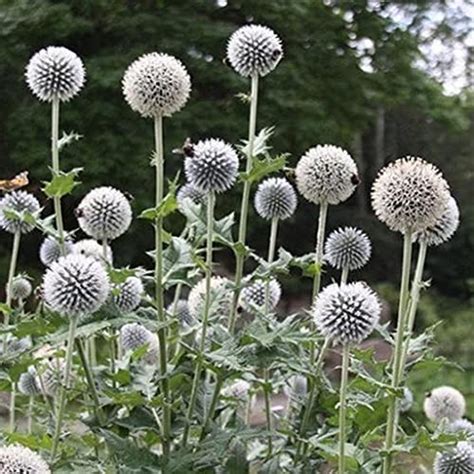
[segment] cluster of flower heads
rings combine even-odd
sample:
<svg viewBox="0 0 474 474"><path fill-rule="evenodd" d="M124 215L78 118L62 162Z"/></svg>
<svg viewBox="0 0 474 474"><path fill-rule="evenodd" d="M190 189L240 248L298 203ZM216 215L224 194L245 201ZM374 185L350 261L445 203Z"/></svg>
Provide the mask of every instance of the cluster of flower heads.
<svg viewBox="0 0 474 474"><path fill-rule="evenodd" d="M31 194L22 190L8 193L0 200L0 228L13 234L19 232L23 234L31 232L35 226L31 219L28 219L28 216L35 217L40 211L40 205L37 199Z"/></svg>
<svg viewBox="0 0 474 474"><path fill-rule="evenodd" d="M51 471L47 463L36 453L27 447L15 445L0 447L0 465L2 474L50 474Z"/></svg>
<svg viewBox="0 0 474 474"><path fill-rule="evenodd" d="M367 264L371 255L371 242L367 235L359 229L352 227L340 228L332 232L327 238L325 246L324 259L333 267L340 270L346 268L351 271L361 268Z"/></svg>

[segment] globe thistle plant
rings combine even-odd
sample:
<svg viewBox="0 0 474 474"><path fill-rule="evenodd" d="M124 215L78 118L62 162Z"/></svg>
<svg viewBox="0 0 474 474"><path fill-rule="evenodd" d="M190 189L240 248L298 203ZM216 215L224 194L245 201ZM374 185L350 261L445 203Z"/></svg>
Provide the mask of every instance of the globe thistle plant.
<svg viewBox="0 0 474 474"><path fill-rule="evenodd" d="M117 285L112 291L114 304L123 312L130 312L136 309L140 304L144 291L143 283L140 278L134 276L130 276L122 283Z"/></svg>
<svg viewBox="0 0 474 474"><path fill-rule="evenodd" d="M210 313L211 316L218 316L219 318L223 318L228 314L230 307L232 295L228 287L230 282L227 278L218 276L211 277L210 286L211 290ZM202 319L206 294L206 281L204 277L192 288L188 296L188 305L189 311L192 317L199 320Z"/></svg>
<svg viewBox="0 0 474 474"><path fill-rule="evenodd" d="M44 239L40 247L40 251L39 256L41 261L43 265L48 266L55 261L59 259L62 254L60 243L54 238L49 236ZM72 250L73 246L72 242L68 240L65 240L64 245L64 251L65 255L69 254Z"/></svg>
<svg viewBox="0 0 474 474"><path fill-rule="evenodd" d="M195 319L191 312L189 308L188 301L184 299L180 299L175 304L173 303L168 306L167 312L177 318L182 328L186 328L191 326L195 323Z"/></svg>
<svg viewBox="0 0 474 474"><path fill-rule="evenodd" d="M437 454L434 463L433 470L434 474L470 474L474 472L474 448L472 444L468 442L459 442L454 448Z"/></svg>
<svg viewBox="0 0 474 474"><path fill-rule="evenodd" d="M92 239L82 239L72 245L70 253L76 255L80 255L93 258L98 261L102 263L104 262L104 246L99 244L96 240ZM113 253L111 247L107 244L105 250L107 263L112 266L113 260Z"/></svg>
<svg viewBox="0 0 474 474"><path fill-rule="evenodd" d="M445 427L445 431L449 433L463 433L466 437L468 441L474 442L474 424L466 419L458 419L450 423Z"/></svg>
<svg viewBox="0 0 474 474"><path fill-rule="evenodd" d="M18 382L18 391L24 395L30 396L34 396L39 394L41 390L38 380L38 375L34 367L29 367L27 371L20 375Z"/></svg>
<svg viewBox="0 0 474 474"><path fill-rule="evenodd" d="M448 205L450 197L448 184L436 167L420 158L408 157L392 162L382 169L373 185L371 194L373 208L377 217L392 230L404 233L408 232L419 232L436 225Z"/></svg>
<svg viewBox="0 0 474 474"><path fill-rule="evenodd" d="M15 445L0 447L0 465L2 469L2 474L16 474L20 473L31 474L51 474L51 471L47 463L36 453L27 447Z"/></svg>
<svg viewBox="0 0 474 474"><path fill-rule="evenodd" d="M27 298L31 295L32 291L32 286L28 278L22 275L17 275L13 280L11 287L11 298L14 300L23 300Z"/></svg>
<svg viewBox="0 0 474 474"><path fill-rule="evenodd" d="M423 408L428 419L436 423L440 423L445 420L452 422L461 419L465 413L466 405L464 396L455 388L447 386L443 386L433 389L425 398Z"/></svg>
<svg viewBox="0 0 474 474"><path fill-rule="evenodd" d="M296 194L291 184L285 178L269 178L262 182L259 186L255 196L255 208L258 214L263 218L267 220L277 219L284 220L292 216L296 210L297 202Z"/></svg>
<svg viewBox="0 0 474 474"><path fill-rule="evenodd" d="M85 82L85 69L81 59L72 51L64 47L59 47L51 46L41 50L33 55L28 64L26 70L26 80L29 87L33 93L40 101L51 102L55 99L65 103L78 94Z"/></svg>
<svg viewBox="0 0 474 474"><path fill-rule="evenodd" d="M191 90L191 82L190 77L184 65L176 58L167 54L153 52L142 56L133 62L125 72L122 82L124 97L130 107L144 117L169 116L182 109L189 97Z"/></svg>
<svg viewBox="0 0 474 474"><path fill-rule="evenodd" d="M146 345L147 345L147 351L143 358L143 361L148 364L156 364L158 357L158 341L156 335L140 324L136 323L131 323L123 326L120 330L120 337L121 345L124 351L134 351Z"/></svg>
<svg viewBox="0 0 474 474"><path fill-rule="evenodd" d="M40 212L40 205L37 199L32 194L21 190L8 193L0 200L0 228L13 234L18 232L24 234L31 232L34 228L34 224L30 220L24 218L28 215L34 216ZM17 215L13 216L9 213L14 213Z"/></svg>
<svg viewBox="0 0 474 474"><path fill-rule="evenodd" d="M132 217L132 213L130 203L123 193L118 190L111 187L100 187L94 189L87 194L81 202L76 210L76 215L81 229L88 235L97 240L104 240L109 241L115 239L127 231L131 223Z"/></svg>
<svg viewBox="0 0 474 474"><path fill-rule="evenodd" d="M249 77L254 75L265 76L275 68L283 56L283 50L280 38L269 27L258 25L246 25L235 31L230 38L227 47L227 59L234 70L240 75L244 77Z"/></svg>
<svg viewBox="0 0 474 474"><path fill-rule="evenodd" d="M228 397L232 397L237 399L240 401L245 401L248 399L251 386L250 383L244 380L237 380L223 390L223 394Z"/></svg>
<svg viewBox="0 0 474 474"><path fill-rule="evenodd" d="M264 309L265 303L266 289L267 285L265 281L261 280L258 280L249 284L244 287L241 294L241 306L247 311L252 313L256 309L260 311ZM269 290L268 299L269 310L273 310L277 305L281 296L281 287L277 280L271 279L268 283Z"/></svg>
<svg viewBox="0 0 474 474"><path fill-rule="evenodd" d="M208 193L213 192L221 193L230 189L233 185L237 177L239 162L236 151L230 145L219 139L207 139L201 141L194 145L192 155L185 158L185 170L187 181L197 188Z"/></svg>
<svg viewBox="0 0 474 474"><path fill-rule="evenodd" d="M65 382L66 375L65 373L66 365L64 360L56 358L47 362L41 369L39 377L40 379L40 387L45 396L56 397L58 392ZM69 383L71 382L73 375L72 372L69 376Z"/></svg>
<svg viewBox="0 0 474 474"><path fill-rule="evenodd" d="M405 413L409 411L411 408L413 404L414 399L412 391L407 387L404 387L403 392L403 396L399 402L399 410L401 413Z"/></svg>
<svg viewBox="0 0 474 474"><path fill-rule="evenodd" d="M195 204L200 204L205 205L206 201L207 195L206 191L202 190L191 183L187 183L180 187L178 191L176 196L179 209L183 209L183 204L187 198Z"/></svg>
<svg viewBox="0 0 474 474"><path fill-rule="evenodd" d="M109 292L109 282L107 274L102 265L93 258L71 254L52 263L46 272L43 281L44 298L46 303L52 310L73 318L80 315L90 314L98 310L107 299Z"/></svg>

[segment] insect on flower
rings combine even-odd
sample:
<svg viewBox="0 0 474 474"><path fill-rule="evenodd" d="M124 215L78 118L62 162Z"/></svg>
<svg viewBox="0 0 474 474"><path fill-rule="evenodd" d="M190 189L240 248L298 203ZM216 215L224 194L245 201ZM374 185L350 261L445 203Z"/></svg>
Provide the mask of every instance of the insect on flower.
<svg viewBox="0 0 474 474"><path fill-rule="evenodd" d="M28 175L28 171L23 171L11 179L4 179L0 180L0 190L8 192L9 191L13 191L19 189L28 185L29 183Z"/></svg>

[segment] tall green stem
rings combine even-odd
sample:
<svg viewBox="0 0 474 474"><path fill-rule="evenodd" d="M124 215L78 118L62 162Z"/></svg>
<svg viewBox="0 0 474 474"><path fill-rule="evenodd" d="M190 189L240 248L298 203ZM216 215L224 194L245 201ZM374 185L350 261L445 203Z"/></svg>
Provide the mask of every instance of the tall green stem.
<svg viewBox="0 0 474 474"><path fill-rule="evenodd" d="M269 241L268 254L267 261L269 265L273 262L275 254L277 234L278 228L279 218L273 218L271 222L270 236ZM266 283L265 290L265 297L264 301L265 315L268 315L270 303L269 299L270 293L270 277Z"/></svg>
<svg viewBox="0 0 474 474"><path fill-rule="evenodd" d="M209 407L203 426L200 437L200 442L204 439L209 430L209 426L214 416L222 387L224 380L222 376L218 375L216 381L212 398Z"/></svg>
<svg viewBox="0 0 474 474"><path fill-rule="evenodd" d="M323 251L325 232L327 216L328 207L328 203L324 200L320 205L320 210L319 214L317 235L315 251L315 264L319 267L316 272L314 276L312 294L312 299L311 303L314 304L316 297L319 292L321 284L322 263L323 257Z"/></svg>
<svg viewBox="0 0 474 474"><path fill-rule="evenodd" d="M349 268L347 266L343 268L341 274L341 284L346 284L348 279L349 272Z"/></svg>
<svg viewBox="0 0 474 474"><path fill-rule="evenodd" d="M426 242L422 241L419 246L419 250L418 254L416 267L411 289L410 302L408 306L408 317L406 329L406 337L403 349L402 359L399 368L400 372L398 375L400 381L403 380L404 371L407 359L411 337L413 332L416 314L420 296L420 292L422 285L422 280L427 251L427 246Z"/></svg>
<svg viewBox="0 0 474 474"><path fill-rule="evenodd" d="M164 399L163 412L163 420L162 424L163 428L163 452L166 459L169 453L169 448L171 429L171 416L169 394L169 388L167 374L167 340L166 327L161 327L158 332L160 360L161 387ZM155 223L155 300L159 322L164 323L166 319L164 310L163 289L163 224L162 216L158 216ZM164 193L164 158L163 135L163 120L161 115L155 117L154 122L155 158L155 207L159 206L163 199Z"/></svg>
<svg viewBox="0 0 474 474"><path fill-rule="evenodd" d="M250 109L248 137L248 149L246 165L246 174L251 171L253 164L254 141L255 139L257 114L258 92L258 82L259 78L258 74L254 74L251 79L251 86ZM235 322L242 281L245 256L240 252L236 254L235 287L231 308L231 312L229 320L229 329L232 333L235 328ZM244 182L241 206L241 210L239 226L238 243L244 246L246 241L248 213L251 185L251 181L245 180Z"/></svg>
<svg viewBox="0 0 474 474"><path fill-rule="evenodd" d="M268 436L268 449L267 456L269 459L272 455L273 446L272 437L273 424L272 421L271 398L271 391L270 372L268 368L264 368L264 381L265 385L264 394L265 412L267 429L269 433Z"/></svg>
<svg viewBox="0 0 474 474"><path fill-rule="evenodd" d="M345 474L345 454L346 432L346 408L347 386L348 380L349 358L349 345L344 343L343 347L340 390L339 411L339 474Z"/></svg>
<svg viewBox="0 0 474 474"><path fill-rule="evenodd" d="M59 442L59 438L61 433L64 414L66 404L67 392L69 389L72 362L74 347L75 333L77 325L77 317L70 317L69 328L66 352L66 358L64 378L64 384L61 386L59 398L58 410L50 455L51 461L53 464L57 453Z"/></svg>
<svg viewBox="0 0 474 474"><path fill-rule="evenodd" d="M404 335L406 326L407 307L408 303L412 246L412 231L407 231L404 236L403 258L398 313L398 321L395 339L395 346L393 360L391 387L395 389L399 388L402 364ZM392 457L390 451L395 440L397 429L396 417L397 407L397 397L391 395L389 401L385 442L385 450L388 452L383 465L383 474L390 474Z"/></svg>
<svg viewBox="0 0 474 474"><path fill-rule="evenodd" d="M58 97L55 97L52 102L51 117L51 147L52 163L53 177L58 176L60 172L59 159L59 109L60 103ZM53 196L53 202L57 229L58 233L60 250L63 256L65 253L65 240L63 219L62 215L61 200L60 196Z"/></svg>
<svg viewBox="0 0 474 474"><path fill-rule="evenodd" d="M212 270L213 248L214 215L215 197L214 193L210 192L208 196L207 213L207 227L206 250L205 296L204 303L201 336L199 347L199 353L195 369L192 387L190 400L188 408L182 443L185 447L188 441L189 433L197 397L197 390L199 382L201 376L202 364L207 334L209 316L211 299L211 284Z"/></svg>

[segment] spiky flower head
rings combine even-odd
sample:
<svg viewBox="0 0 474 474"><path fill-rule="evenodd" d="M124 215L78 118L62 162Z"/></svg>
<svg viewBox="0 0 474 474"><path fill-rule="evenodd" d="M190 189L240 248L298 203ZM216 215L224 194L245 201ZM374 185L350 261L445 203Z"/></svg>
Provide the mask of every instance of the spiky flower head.
<svg viewBox="0 0 474 474"><path fill-rule="evenodd" d="M108 276L102 264L90 257L71 254L53 262L46 272L43 281L43 289L45 302L51 309L67 316L72 317L91 314L98 310L107 299L110 289Z"/></svg>
<svg viewBox="0 0 474 474"><path fill-rule="evenodd" d="M474 471L474 448L472 444L468 442L463 441L458 443L454 448L441 453L437 453L434 463L433 470L434 474L472 474Z"/></svg>
<svg viewBox="0 0 474 474"><path fill-rule="evenodd" d="M170 116L184 107L189 97L191 89L191 82L190 77L184 65L176 58L167 54L153 52L140 57L127 68L122 81L123 92L125 99L131 108L143 117Z"/></svg>
<svg viewBox="0 0 474 474"><path fill-rule="evenodd" d="M34 224L27 218L40 212L40 205L37 199L31 194L21 190L8 193L0 200L0 228L11 233L15 233L18 231L24 234L28 233L34 229ZM17 215L10 215L11 212Z"/></svg>
<svg viewBox="0 0 474 474"><path fill-rule="evenodd" d="M247 25L240 28L233 33L230 38L227 47L227 59L234 70L243 77L248 77L256 74L260 76L265 76L275 68L283 56L283 50L281 41L274 31L265 26L257 25Z"/></svg>
<svg viewBox="0 0 474 474"><path fill-rule="evenodd" d="M51 397L55 397L60 387L64 385L65 379L65 369L66 365L64 359L55 358L52 360L47 362L41 369L41 375L39 376L40 384L40 388L42 392L46 395ZM74 375L75 374L70 374L70 380Z"/></svg>
<svg viewBox="0 0 474 474"><path fill-rule="evenodd" d="M213 316L224 317L228 315L232 304L232 292L229 288L229 280L226 278L218 276L213 276L211 280L210 309L210 315ZM204 303L206 290L206 282L204 277L192 288L188 296L188 304L189 310L193 318L197 319L201 319L204 307Z"/></svg>
<svg viewBox="0 0 474 474"><path fill-rule="evenodd" d="M206 200L207 193L201 189L195 186L191 183L187 183L180 187L176 195L178 206L181 210L185 199L189 199L195 204L205 204Z"/></svg>
<svg viewBox="0 0 474 474"><path fill-rule="evenodd" d="M233 147L220 139L208 139L202 140L195 144L191 155L186 157L184 165L187 180L194 186L206 192L223 192L231 188L235 182L238 172L239 162L237 154Z"/></svg>
<svg viewBox="0 0 474 474"><path fill-rule="evenodd" d="M35 368L32 365L28 370L20 375L18 382L18 391L24 395L30 396L34 396L40 393L40 388L38 380L38 375Z"/></svg>
<svg viewBox="0 0 474 474"><path fill-rule="evenodd" d="M28 337L19 338L15 337L11 337L8 341L5 352L11 357L16 355L20 355L32 347L32 343L30 338ZM3 344L0 350L0 354L3 349Z"/></svg>
<svg viewBox="0 0 474 474"><path fill-rule="evenodd" d="M2 474L50 474L51 471L47 463L36 453L27 447L16 445L0 447L0 465Z"/></svg>
<svg viewBox="0 0 474 474"><path fill-rule="evenodd" d="M97 240L113 240L125 233L131 224L132 216L131 206L128 200L122 192L111 187L100 187L92 190L84 197L76 210L76 216L82 230L88 235Z"/></svg>
<svg viewBox="0 0 474 474"><path fill-rule="evenodd" d="M445 431L452 433L464 433L469 441L474 442L474 424L469 421L470 420L464 419L459 419L449 424L445 427Z"/></svg>
<svg viewBox="0 0 474 474"><path fill-rule="evenodd" d="M181 327L187 327L192 326L195 320L191 313L189 308L188 301L183 299L177 300L176 307L173 302L167 307L167 312L177 318L180 323Z"/></svg>
<svg viewBox="0 0 474 474"><path fill-rule="evenodd" d="M400 412L404 413L409 411L411 408L413 404L414 399L412 391L407 387L404 387L403 392L403 397L400 399L399 404L399 408Z"/></svg>
<svg viewBox="0 0 474 474"><path fill-rule="evenodd" d="M347 268L352 271L361 268L366 265L370 258L371 254L371 243L369 238L362 230L352 227L344 227L333 231L327 238L325 245L324 259L334 268L341 270Z"/></svg>
<svg viewBox="0 0 474 474"><path fill-rule="evenodd" d="M404 233L408 231L419 232L429 227L434 226L441 217L448 203L450 197L448 184L436 167L420 158L406 157L390 163L381 170L372 187L371 195L373 208L378 218L392 230Z"/></svg>
<svg viewBox="0 0 474 474"><path fill-rule="evenodd" d="M55 261L61 256L61 251L59 242L53 237L49 236L44 239L40 247L40 252L39 254L41 262L46 266L48 266ZM73 245L71 241L67 240L64 242L65 250L65 255L69 254L72 250Z"/></svg>
<svg viewBox="0 0 474 474"><path fill-rule="evenodd" d="M325 202L334 205L346 200L352 195L359 181L356 163L352 158L348 152L341 148L331 145L319 145L308 150L299 161L295 169L297 189L308 201L318 204Z"/></svg>
<svg viewBox="0 0 474 474"><path fill-rule="evenodd" d="M239 380L226 387L223 391L225 396L237 398L239 400L243 401L247 399L249 395L249 391L251 387L247 381L243 380Z"/></svg>
<svg viewBox="0 0 474 474"><path fill-rule="evenodd" d="M27 298L31 295L32 291L32 286L28 278L23 275L18 275L12 280L11 292L11 296L13 300L23 300Z"/></svg>
<svg viewBox="0 0 474 474"><path fill-rule="evenodd" d="M98 261L103 263L104 259L103 255L104 253L103 246L93 239L82 239L72 245L71 249L71 253L76 255L80 255L93 258ZM111 248L108 244L106 250L107 263L112 264L113 260L113 253Z"/></svg>
<svg viewBox="0 0 474 474"><path fill-rule="evenodd" d="M362 282L351 283L339 285L334 283L324 288L318 296L312 311L317 328L326 337L343 344L360 342L370 335L379 319L381 311L381 306L375 292Z"/></svg>
<svg viewBox="0 0 474 474"><path fill-rule="evenodd" d="M120 338L122 347L125 352L130 351L134 351L146 345L147 347L147 351L142 360L148 364L153 364L157 362L158 346L158 341L157 336L140 324L136 323L128 323L121 327L120 334Z"/></svg>
<svg viewBox="0 0 474 474"><path fill-rule="evenodd" d="M254 205L257 212L262 218L269 220L274 219L284 220L292 216L296 209L297 203L296 193L292 185L285 178L268 178L260 184L255 195Z"/></svg>
<svg viewBox="0 0 474 474"><path fill-rule="evenodd" d="M265 299L267 282L263 280L256 280L255 282L251 283L243 288L240 299L242 307L249 312L254 312L255 309L262 310L265 305ZM278 281L272 278L268 283L269 296L268 301L268 305L270 310L274 309L277 305L281 296L281 287Z"/></svg>
<svg viewBox="0 0 474 474"><path fill-rule="evenodd" d="M455 388L448 386L441 386L434 389L426 395L423 408L427 417L432 421L438 423L445 419L452 422L463 417L466 407L465 397Z"/></svg>
<svg viewBox="0 0 474 474"><path fill-rule="evenodd" d="M34 54L28 63L25 74L27 83L32 92L39 100L49 102L57 99L62 102L66 102L78 94L85 82L85 70L82 61L76 53L64 47L49 46Z"/></svg>
<svg viewBox="0 0 474 474"><path fill-rule="evenodd" d="M129 276L124 282L117 285L115 287L112 291L114 304L123 312L130 312L136 309L140 304L144 291L143 283L140 278L133 276Z"/></svg>
<svg viewBox="0 0 474 474"><path fill-rule="evenodd" d="M458 206L455 199L451 196L449 199L447 204L441 217L437 220L435 224L414 235L414 240L419 242L424 241L429 246L438 246L448 241L454 234L459 226L460 218L460 214Z"/></svg>

